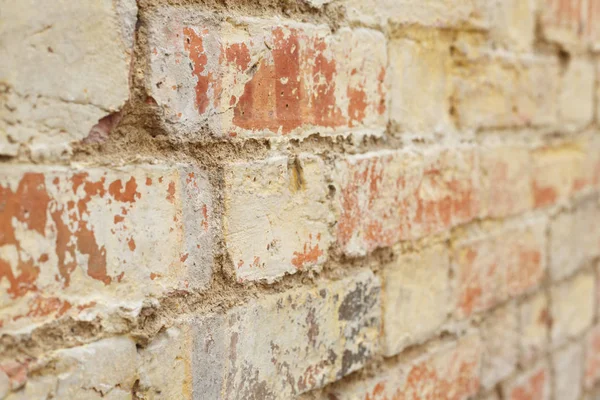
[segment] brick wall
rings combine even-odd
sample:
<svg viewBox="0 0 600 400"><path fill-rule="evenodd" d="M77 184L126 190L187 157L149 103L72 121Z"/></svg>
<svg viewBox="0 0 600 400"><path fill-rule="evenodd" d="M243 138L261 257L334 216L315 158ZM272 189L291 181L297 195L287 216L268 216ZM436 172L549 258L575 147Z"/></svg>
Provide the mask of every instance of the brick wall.
<svg viewBox="0 0 600 400"><path fill-rule="evenodd" d="M600 0L113 0L65 1L0 0L0 399L140 399L467 400L592 400L600 383L600 175L599 92Z"/></svg>

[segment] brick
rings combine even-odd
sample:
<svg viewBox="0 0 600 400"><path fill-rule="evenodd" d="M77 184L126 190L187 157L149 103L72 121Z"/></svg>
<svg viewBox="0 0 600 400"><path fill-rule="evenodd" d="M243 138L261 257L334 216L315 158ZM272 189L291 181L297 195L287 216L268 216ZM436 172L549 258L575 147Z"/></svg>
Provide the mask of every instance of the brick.
<svg viewBox="0 0 600 400"><path fill-rule="evenodd" d="M377 352L380 327L380 285L373 273L367 270L348 278L334 282L324 282L313 288L302 287L278 294L268 295L231 309L224 314L206 314L182 323L185 328L180 328L182 343L161 345L178 352L174 360L183 359L191 380L191 388L186 388L186 376L177 376L177 382L192 393L192 398L219 398L236 399L259 398L292 398L300 394L323 386L359 369Z"/></svg>
<svg viewBox="0 0 600 400"><path fill-rule="evenodd" d="M596 47L600 35L600 31L597 27L597 22L600 21L600 3L596 0L550 0L546 1L539 1L541 14L540 19L540 30L544 38L548 41L559 44L565 49L571 51L581 51L589 47Z"/></svg>
<svg viewBox="0 0 600 400"><path fill-rule="evenodd" d="M480 386L479 382L480 378L479 374L481 353L481 343L478 337L474 335L469 335L453 343L447 343L381 372L372 378L352 381L345 385L334 386L327 391L327 398L333 400L406 399L440 399L466 400L478 392Z"/></svg>
<svg viewBox="0 0 600 400"><path fill-rule="evenodd" d="M224 174L225 188L224 204L225 202L224 233L226 245L234 265L235 275L239 281L265 280L271 282L286 274L292 274L300 270L314 269L326 261L328 248L332 240L329 230L332 216L328 204L328 189L325 177L325 169L323 161L313 156L305 156L294 159L283 157L276 157L261 161L242 162L227 166Z"/></svg>
<svg viewBox="0 0 600 400"><path fill-rule="evenodd" d="M450 309L449 253L447 248L441 244L412 253L400 256L397 261L384 267L383 272L383 308L384 352L388 357L399 353L409 345L425 341L433 335L442 325L446 319Z"/></svg>
<svg viewBox="0 0 600 400"><path fill-rule="evenodd" d="M59 350L36 361L38 365L26 379L23 387L9 394L6 400L36 399L46 398L69 399L124 399L129 397L136 378L137 356L135 343L130 338L122 337L117 337L102 340L82 346L63 350Z"/></svg>
<svg viewBox="0 0 600 400"><path fill-rule="evenodd" d="M514 304L509 304L496 310L485 318L481 326L482 343L483 343L482 363L481 382L483 388L490 389L498 383L508 377L514 372L518 359L518 345L519 341L517 309Z"/></svg>
<svg viewBox="0 0 600 400"><path fill-rule="evenodd" d="M0 178L0 208L4 210L0 219L0 297L4 306L1 324L5 332L30 329L63 316L86 319L105 314L118 307L138 312L145 298L162 296L172 290L203 289L211 278L212 258L210 220L213 212L210 190L206 174L194 166L178 165L140 165L112 169L102 168L79 169L62 167L14 167L5 171Z"/></svg>
<svg viewBox="0 0 600 400"><path fill-rule="evenodd" d="M477 235L457 241L453 253L453 267L456 279L456 288L457 316L464 317L485 310L510 297L516 297L538 286L545 272L545 239L544 234L545 220L536 220L530 223L516 226L506 225L488 234Z"/></svg>
<svg viewBox="0 0 600 400"><path fill-rule="evenodd" d="M574 142L560 145L541 147L532 152L533 172L532 186L535 207L542 207L566 202L573 194L582 189L589 183L586 180L586 172L583 167L585 164L587 156L584 150L585 142Z"/></svg>
<svg viewBox="0 0 600 400"><path fill-rule="evenodd" d="M557 100L559 72L558 63L554 59L536 56L491 56L487 55L468 62L456 69L454 80L453 105L458 124L463 129L476 130L478 129L553 125L557 120Z"/></svg>
<svg viewBox="0 0 600 400"><path fill-rule="evenodd" d="M488 2L488 18L490 22L490 35L495 46L502 47L518 51L527 51L531 49L535 38L536 20L536 0L505 0Z"/></svg>
<svg viewBox="0 0 600 400"><path fill-rule="evenodd" d="M596 383L600 381L600 325L596 325L587 333L584 344L585 346L585 364L584 387L588 389L593 388Z"/></svg>
<svg viewBox="0 0 600 400"><path fill-rule="evenodd" d="M151 96L158 105L167 129L175 136L190 139L203 138L202 129L208 127L214 136L269 137L284 135L305 136L316 133L354 132L364 134L381 134L386 126L386 40L382 33L364 28L341 28L333 34L327 26L300 23L289 20L238 17L216 22L212 15L171 8L160 8L149 16L149 41L150 62L147 86Z"/></svg>
<svg viewBox="0 0 600 400"><path fill-rule="evenodd" d="M377 0L367 3L360 0L344 0L340 2L345 8L347 19L369 25L385 25L386 23L406 25L417 25L436 28L467 27L479 29L489 26L489 7L486 1L478 0L463 0L459 2L448 0L405 0L401 2L393 0Z"/></svg>
<svg viewBox="0 0 600 400"><path fill-rule="evenodd" d="M552 321L551 338L554 346L559 345L568 339L574 338L578 336L591 326L594 315L595 291L595 280L593 274L586 272L582 272L570 279L551 288L551 304L550 308ZM577 309L577 313L572 311Z"/></svg>
<svg viewBox="0 0 600 400"><path fill-rule="evenodd" d="M598 205L592 200L576 206L572 211L558 214L550 223L549 240L549 269L551 277L556 281L572 274L600 253L600 228L597 223L600 213Z"/></svg>
<svg viewBox="0 0 600 400"><path fill-rule="evenodd" d="M479 209L476 175L476 155L471 147L457 147L452 149L431 149L424 151L383 151L348 157L336 163L334 178L336 185L336 205L338 209L337 240L347 254L360 255L379 247L389 246L401 240L413 239L443 232L453 226L470 221L478 215Z"/></svg>
<svg viewBox="0 0 600 400"><path fill-rule="evenodd" d="M26 0L18 4L4 0L0 5L3 11L0 35L3 39L0 50L4 56L0 69L0 80L5 88L0 95L0 102L5 105L0 110L0 154L15 155L19 144L27 145L43 157L57 158L69 150L69 143L84 139L95 124L109 113L119 110L130 96L128 83L137 7L135 0L119 0L80 4L77 8L58 0L52 0L42 9L35 0Z"/></svg>
<svg viewBox="0 0 600 400"><path fill-rule="evenodd" d="M542 354L546 349L548 345L549 335L549 329L551 322L549 306L547 297L545 291L540 291L522 302L519 308L519 324L520 326L519 337L520 359L522 364L528 364Z"/></svg>
<svg viewBox="0 0 600 400"><path fill-rule="evenodd" d="M518 145L491 145L480 148L481 188L482 215L494 218L518 214L533 208L533 192L531 183L532 173L532 163L529 149Z"/></svg>
<svg viewBox="0 0 600 400"><path fill-rule="evenodd" d="M581 393L581 384L583 377L583 346L579 343L573 343L553 353L552 357L553 377L553 389L554 397L558 399L571 400L576 400L580 399Z"/></svg>
<svg viewBox="0 0 600 400"><path fill-rule="evenodd" d="M452 122L449 114L451 89L451 62L449 37L438 31L427 31L414 38L396 40L390 43L390 58L391 90L393 94L390 105L390 115L392 119L402 130L423 135L438 132L446 132L452 129Z"/></svg>
<svg viewBox="0 0 600 400"><path fill-rule="evenodd" d="M193 338L192 331L188 325L172 326L160 333L145 347L138 350L138 373L139 381L134 395L141 399L149 398L154 400L183 399L192 399L192 388L193 372L186 361L189 356L184 353L191 348Z"/></svg>
<svg viewBox="0 0 600 400"><path fill-rule="evenodd" d="M559 98L559 117L562 129L580 129L590 124L594 117L595 86L591 83L595 82L595 68L591 60L575 58L570 60L567 68L562 77Z"/></svg>
<svg viewBox="0 0 600 400"><path fill-rule="evenodd" d="M515 378L503 384L502 387L503 399L512 400L534 399L537 400L549 400L551 393L551 376L549 368L545 363L541 363L536 366L522 373Z"/></svg>

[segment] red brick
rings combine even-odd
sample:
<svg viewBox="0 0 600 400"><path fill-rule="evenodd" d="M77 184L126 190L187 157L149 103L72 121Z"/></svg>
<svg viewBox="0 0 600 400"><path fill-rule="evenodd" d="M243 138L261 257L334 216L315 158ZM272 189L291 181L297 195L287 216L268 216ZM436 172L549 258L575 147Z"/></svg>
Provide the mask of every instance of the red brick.
<svg viewBox="0 0 600 400"><path fill-rule="evenodd" d="M456 225L470 221L478 215L479 209L476 175L476 155L471 147L460 147L452 149L435 149L422 152L412 151L384 151L349 157L337 163L335 176L338 210L337 239L347 254L363 254L378 247L388 246L403 240L414 239L442 232Z"/></svg>
<svg viewBox="0 0 600 400"><path fill-rule="evenodd" d="M332 400L355 399L373 400L378 399L400 400L425 399L450 400L465 400L470 398L478 392L480 386L481 348L481 342L477 336L467 336L454 343L445 344L425 352L421 355L383 371L373 378L355 381L348 384L330 388L326 391L327 398Z"/></svg>
<svg viewBox="0 0 600 400"><path fill-rule="evenodd" d="M543 277L545 270L545 239L544 235L545 221L539 220L531 224L519 226L506 226L498 229L488 234L481 234L471 238L466 238L457 242L455 246L453 267L455 271L457 312L459 316L468 316L475 312L487 309L508 298L517 296L537 286Z"/></svg>
<svg viewBox="0 0 600 400"><path fill-rule="evenodd" d="M550 400L550 390L551 376L549 367L544 363L542 363L521 374L514 379L502 385L503 398L507 400Z"/></svg>
<svg viewBox="0 0 600 400"><path fill-rule="evenodd" d="M271 136L292 134L300 137L317 132L365 132L371 134L382 134L386 124L386 40L382 33L373 30L341 28L333 34L326 25L314 25L279 19L233 18L218 22L209 14L192 13L175 8L162 8L153 14L150 20L150 75L148 85L152 98L157 102L172 133L191 138L197 138L196 130L207 125L216 136Z"/></svg>
<svg viewBox="0 0 600 400"><path fill-rule="evenodd" d="M208 181L203 171L183 165L139 165L119 169L91 168L80 170L62 167L14 167L0 177L0 258L0 296L5 306L0 324L6 330L29 330L40 324L60 317L87 318L108 312L118 307L138 309L147 297L159 297L172 290L200 289L207 285L211 277L212 255L210 225L213 210Z"/></svg>

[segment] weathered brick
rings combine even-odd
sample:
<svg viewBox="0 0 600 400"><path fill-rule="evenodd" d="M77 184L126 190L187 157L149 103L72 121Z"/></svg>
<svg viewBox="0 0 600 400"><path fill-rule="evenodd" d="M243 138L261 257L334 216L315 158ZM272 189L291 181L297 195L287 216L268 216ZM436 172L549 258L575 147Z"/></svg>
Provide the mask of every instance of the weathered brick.
<svg viewBox="0 0 600 400"><path fill-rule="evenodd" d="M215 136L248 136L257 137L286 135L305 136L313 133L346 132L381 134L386 127L386 92L385 81L387 58L385 38L381 32L360 28L356 29L342 28L332 34L326 25L314 25L279 19L231 18L218 22L210 15L170 7L159 9L149 17L149 33L150 71L147 85L150 95L158 105L168 128L173 135L194 139L202 137L201 128L208 127Z"/></svg>
<svg viewBox="0 0 600 400"><path fill-rule="evenodd" d="M489 389L512 374L515 369L518 359L518 343L519 337L517 307L512 303L496 310L485 318L481 327L481 332L483 347L481 381L482 387Z"/></svg>
<svg viewBox="0 0 600 400"><path fill-rule="evenodd" d="M600 325L596 325L587 333L585 341L585 366L584 385L587 389L594 387L596 383L600 381Z"/></svg>
<svg viewBox="0 0 600 400"><path fill-rule="evenodd" d="M142 165L111 169L101 168L80 169L61 167L14 167L5 171L0 178L0 207L3 211L0 217L0 298L4 307L0 324L6 331L30 329L41 323L64 316L89 318L98 313L106 313L118 306L136 313L146 297L158 297L172 290L200 289L206 286L211 276L212 255L210 225L212 205L207 178L204 172L195 167L183 165Z"/></svg>
<svg viewBox="0 0 600 400"><path fill-rule="evenodd" d="M344 7L348 19L370 25L382 25L388 23L406 25L417 25L440 28L465 27L480 29L489 25L489 6L486 0L462 0L458 2L450 0L404 0L400 2L396 0L375 0L371 2L367 2L360 0L342 0L341 3Z"/></svg>
<svg viewBox="0 0 600 400"><path fill-rule="evenodd" d="M595 280L593 274L587 272L583 272L570 279L555 286L551 290L551 304L550 308L552 321L551 336L552 342L554 346L559 345L568 339L574 338L583 333L587 328L591 326L594 315L595 293Z"/></svg>
<svg viewBox="0 0 600 400"><path fill-rule="evenodd" d="M457 314L464 317L489 308L509 297L517 296L537 286L543 277L545 270L545 239L544 234L545 220L536 220L531 223L513 226L506 225L488 234L478 235L458 241L455 245L453 260L453 267L456 279L456 290Z"/></svg>
<svg viewBox="0 0 600 400"><path fill-rule="evenodd" d="M501 1L484 1L487 5L490 33L491 38L495 47L504 47L512 50L521 51L527 51L531 49L535 37L536 19L536 0L505 0Z"/></svg>
<svg viewBox="0 0 600 400"><path fill-rule="evenodd" d="M23 386L9 394L6 400L45 399L49 398L64 399L121 399L130 398L132 388L136 379L137 355L135 343L130 338L122 337L105 339L83 346L57 351L36 361L35 367L31 365L30 376L25 378Z"/></svg>
<svg viewBox="0 0 600 400"><path fill-rule="evenodd" d="M337 240L347 254L363 254L376 248L391 245L401 240L413 239L442 232L455 225L470 221L478 215L479 209L476 174L476 155L471 147L458 147L450 149L432 149L424 151L383 151L348 157L336 163L335 183L338 212Z"/></svg>
<svg viewBox="0 0 600 400"><path fill-rule="evenodd" d="M183 359L185 363L184 371L190 371L188 375L178 376L177 384L184 386L181 392L189 391L194 399L245 399L252 398L263 399L290 398L334 381L362 367L376 351L380 327L380 288L378 280L371 271L364 271L356 275L334 282L325 282L313 288L304 287L277 294L265 296L234 308L224 314L206 314L182 323L181 334L173 338L184 343L171 344L165 343L161 347L177 353L173 360ZM148 387L161 378L154 374L147 376ZM186 385L187 378L191 376L191 388Z"/></svg>
<svg viewBox="0 0 600 400"><path fill-rule="evenodd" d="M553 382L553 388L554 398L563 400L579 400L581 395L581 384L583 377L583 349L581 343L572 343L552 354Z"/></svg>
<svg viewBox="0 0 600 400"><path fill-rule="evenodd" d="M386 265L383 270L383 307L384 353L389 356L399 353L408 345L425 341L433 335L446 319L450 308L449 254L447 248L442 245L436 245L417 252L400 256L398 260L392 264Z"/></svg>
<svg viewBox="0 0 600 400"><path fill-rule="evenodd" d="M481 195L482 215L489 216L494 218L521 213L533 207L533 194L531 182L532 172L532 164L529 148L517 145L491 145L480 148L479 154L481 173Z"/></svg>
<svg viewBox="0 0 600 400"><path fill-rule="evenodd" d="M4 87L0 93L0 154L15 155L20 144L28 145L34 157L60 157L63 152L69 151L69 143L85 138L95 124L109 113L119 110L130 96L128 82L137 6L135 0L117 0L81 3L75 8L71 4L56 0L49 0L42 9L35 0L25 0L17 4L9 0L1 0L0 7L3 11L0 26L0 51L3 55L0 65L0 81Z"/></svg>
<svg viewBox="0 0 600 400"><path fill-rule="evenodd" d="M535 207L542 207L566 202L574 193L582 189L588 184L589 171L583 168L587 160L587 155L584 150L585 142L574 142L560 145L539 148L532 152L533 172L532 186Z"/></svg>
<svg viewBox="0 0 600 400"><path fill-rule="evenodd" d="M478 392L480 386L479 382L480 378L479 373L481 365L481 342L477 336L469 335L455 342L442 345L410 360L397 365L381 372L375 377L363 380L357 380L345 385L334 386L327 391L327 398L333 400L414 399L466 400Z"/></svg>
<svg viewBox="0 0 600 400"><path fill-rule="evenodd" d="M436 132L445 132L452 128L452 123L449 112L450 108L451 82L451 64L449 36L435 31L428 31L415 38L396 40L390 43L390 58L391 90L393 94L390 105L390 115L393 121L399 126L401 130L423 135L432 134Z"/></svg>
<svg viewBox="0 0 600 400"><path fill-rule="evenodd" d="M557 119L557 100L559 69L558 63L554 59L538 56L503 57L487 55L466 63L456 70L456 75L454 79L453 106L460 127L464 129L494 128L509 127L542 126L554 124Z"/></svg>
<svg viewBox="0 0 600 400"><path fill-rule="evenodd" d="M545 400L549 400L551 395L551 376L549 368L545 363L541 363L531 369L522 373L515 378L502 384L502 388L503 398L509 400L522 400L526 399Z"/></svg>
<svg viewBox="0 0 600 400"><path fill-rule="evenodd" d="M559 118L562 129L579 129L584 127L591 123L594 117L595 86L592 84L595 80L595 68L591 60L575 58L571 59L562 78L559 97Z"/></svg>
<svg viewBox="0 0 600 400"><path fill-rule="evenodd" d="M224 235L227 248L234 265L235 274L238 280L266 280L270 282L286 274L317 267L324 262L327 257L328 248L332 240L329 230L332 216L328 204L328 188L325 178L324 163L318 157L305 156L297 158L277 157L261 161L238 163L227 166L224 173L225 197Z"/></svg>
<svg viewBox="0 0 600 400"><path fill-rule="evenodd" d="M544 291L540 291L531 297L522 302L519 308L519 320L520 326L519 337L520 359L523 364L528 364L542 354L546 349L548 345L549 333L549 328L551 324L550 314L547 296Z"/></svg>
<svg viewBox="0 0 600 400"><path fill-rule="evenodd" d="M597 222L600 217L600 209L596 201L587 201L570 211L560 213L550 222L549 241L549 269L551 277L555 280L561 279L572 274L600 253L600 227Z"/></svg>
<svg viewBox="0 0 600 400"><path fill-rule="evenodd" d="M540 21L541 33L546 40L559 44L565 49L569 51L581 51L590 46L596 47L600 37L600 30L597 26L597 22L600 21L600 3L596 0L538 0L540 5L539 8L541 12Z"/></svg>

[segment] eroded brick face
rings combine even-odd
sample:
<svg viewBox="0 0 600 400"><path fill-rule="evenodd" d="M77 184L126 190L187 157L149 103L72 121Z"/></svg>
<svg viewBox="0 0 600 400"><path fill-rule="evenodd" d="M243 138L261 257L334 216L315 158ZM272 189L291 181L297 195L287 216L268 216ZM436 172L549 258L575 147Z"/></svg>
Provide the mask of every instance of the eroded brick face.
<svg viewBox="0 0 600 400"><path fill-rule="evenodd" d="M0 321L5 330L30 329L40 323L66 316L77 318L92 315L115 306L135 308L148 296L159 296L170 290L200 289L206 286L211 275L210 244L209 228L212 209L205 173L199 169L182 166L139 166L120 169L94 169L78 170L59 167L30 169L16 168L0 178L0 203L2 208L0 244L0 278L3 282L1 297L6 308ZM147 221L155 222L153 230L148 230Z"/></svg>
<svg viewBox="0 0 600 400"><path fill-rule="evenodd" d="M342 29L332 34L326 26L305 24L292 21L246 18L216 23L207 14L193 14L194 24L183 23L181 11L174 9L162 9L150 20L154 34L151 46L150 77L149 85L152 96L162 109L168 124L175 124L180 135L192 136L199 126L206 124L219 136L273 136L286 135L303 136L316 131L334 132L351 131L380 134L385 127L385 117L387 108L386 91L386 55L383 35L377 31L365 29Z"/></svg>

